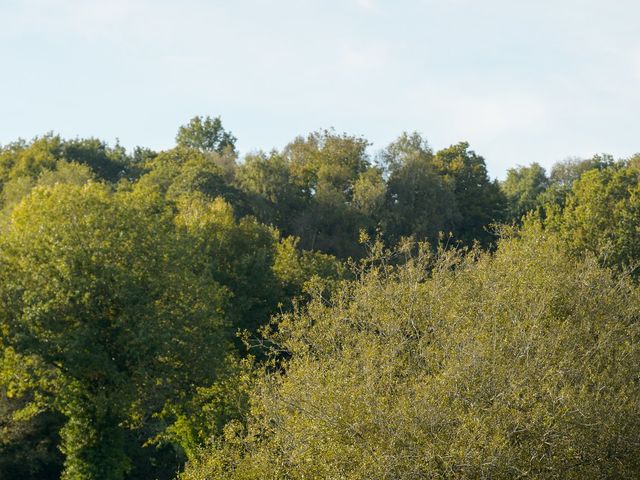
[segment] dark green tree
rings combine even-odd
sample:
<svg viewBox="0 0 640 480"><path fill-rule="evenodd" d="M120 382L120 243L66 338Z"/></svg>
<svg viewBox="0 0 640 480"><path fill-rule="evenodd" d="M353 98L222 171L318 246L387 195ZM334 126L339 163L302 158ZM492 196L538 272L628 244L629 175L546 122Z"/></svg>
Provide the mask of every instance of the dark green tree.
<svg viewBox="0 0 640 480"><path fill-rule="evenodd" d="M448 181L452 182L457 208L460 214L460 219L454 231L456 238L468 244L478 241L483 245L488 245L495 237L488 228L491 224L503 220L506 201L497 181L491 181L488 175L484 159L469 148L469 143L462 142L437 152L434 159L434 165L437 171Z"/></svg>
<svg viewBox="0 0 640 480"><path fill-rule="evenodd" d="M25 408L29 401L29 398L21 398L9 397L6 388L0 387L0 478L7 479L34 480L56 480L60 478L64 459L58 448L59 440L59 431L64 422L61 415L51 412L37 412L27 419L16 419L15 415Z"/></svg>
<svg viewBox="0 0 640 480"><path fill-rule="evenodd" d="M226 288L230 294L226 310L228 325L234 332L248 330L255 335L259 327L267 323L270 315L275 312L277 304L282 300L280 286L272 268L274 264L278 239L278 232L257 222L253 217L247 216L237 220L232 207L221 196L210 202L204 195L184 195L178 201L178 213L175 220L177 224L192 239L194 248L203 255L207 275Z"/></svg>
<svg viewBox="0 0 640 480"><path fill-rule="evenodd" d="M62 155L65 160L88 166L94 173L97 178L111 183L115 183L124 178L134 180L140 173L122 146L117 144L112 148L104 142L94 138L82 139L68 140L63 143Z"/></svg>
<svg viewBox="0 0 640 480"><path fill-rule="evenodd" d="M447 234L454 231L459 222L460 218L451 178L439 174L434 165L434 156L427 142L418 133L408 134L404 133L384 151L382 158L389 175L383 217L384 232L392 244L404 236L414 236L419 240L435 241L441 232Z"/></svg>

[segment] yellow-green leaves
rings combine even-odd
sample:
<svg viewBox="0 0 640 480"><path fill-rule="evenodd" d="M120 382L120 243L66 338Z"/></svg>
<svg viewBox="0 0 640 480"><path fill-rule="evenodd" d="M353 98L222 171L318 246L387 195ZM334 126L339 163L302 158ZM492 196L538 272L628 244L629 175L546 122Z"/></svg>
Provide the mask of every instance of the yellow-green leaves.
<svg viewBox="0 0 640 480"><path fill-rule="evenodd" d="M640 472L637 450L640 433L640 386L637 381L640 358L640 295L628 277L616 277L592 259L577 262L564 251L563 242L533 225L517 235L501 240L496 254L460 254L444 252L435 260L425 250L399 267L388 257L373 258L355 281L343 282L330 296L320 290L307 307L282 318L269 338L276 349L281 369L267 369L251 395L252 408L245 435L216 443L188 468L183 478L400 479L437 478L636 478Z"/></svg>
<svg viewBox="0 0 640 480"><path fill-rule="evenodd" d="M106 186L90 183L83 186L63 184L37 188L13 210L6 231L0 238L0 290L2 345L5 355L15 351L13 358L33 367L4 372L2 377L10 391L26 389L36 392L44 405L65 415L68 421L62 431L62 448L66 455L64 479L121 479L130 466L124 443L124 427L161 410L164 405L213 382L219 362L225 357L227 345L221 308L228 293L199 268L203 261L189 236L179 235L171 217L163 214L164 206L158 197L136 198L136 192L112 193ZM18 383L14 380L19 373L25 379Z"/></svg>

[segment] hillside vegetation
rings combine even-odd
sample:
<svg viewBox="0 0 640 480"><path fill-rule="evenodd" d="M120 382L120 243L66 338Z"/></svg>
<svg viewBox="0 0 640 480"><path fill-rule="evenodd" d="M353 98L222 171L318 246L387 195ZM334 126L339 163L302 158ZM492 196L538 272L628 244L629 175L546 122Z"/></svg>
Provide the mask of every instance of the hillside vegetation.
<svg viewBox="0 0 640 480"><path fill-rule="evenodd" d="M96 139L65 139L53 134L0 146L0 478L87 480L160 479L213 479L640 478L640 293L636 266L640 258L640 156L617 160L605 155L559 162L548 173L538 164L511 168L502 182L489 178L484 159L464 141L434 153L423 136L405 133L379 153L371 154L368 140L324 129L295 139L282 149L237 157L235 139L218 118L196 117L178 130L175 148L158 152L141 147L129 152Z"/></svg>

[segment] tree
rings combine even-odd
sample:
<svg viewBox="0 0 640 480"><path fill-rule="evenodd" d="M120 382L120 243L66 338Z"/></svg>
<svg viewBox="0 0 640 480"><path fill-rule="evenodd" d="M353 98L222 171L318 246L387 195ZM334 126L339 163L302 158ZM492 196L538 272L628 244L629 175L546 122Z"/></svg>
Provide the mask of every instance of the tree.
<svg viewBox="0 0 640 480"><path fill-rule="evenodd" d="M28 143L22 140L12 143L1 149L0 154L0 181L3 183L9 180L24 177L36 178L42 170L55 168L56 162L62 157L63 147L63 140L58 136L50 133L41 137L37 137Z"/></svg>
<svg viewBox="0 0 640 480"><path fill-rule="evenodd" d="M596 169L600 170L611 167L616 164L610 155L604 154L602 155L596 155L589 159L573 158L568 158L553 165L550 176L550 181L554 184L564 187L571 188L574 182L578 180L583 174L590 170Z"/></svg>
<svg viewBox="0 0 640 480"><path fill-rule="evenodd" d="M63 143L62 156L68 161L88 166L94 173L96 177L110 183L116 183L121 179L125 178L131 180L135 179L140 173L137 167L121 145L117 144L113 147L111 147L101 140L93 138L68 140Z"/></svg>
<svg viewBox="0 0 640 480"><path fill-rule="evenodd" d="M379 207L384 186L379 170L371 166L366 150L369 143L364 139L336 133L331 129L312 133L305 137L298 137L280 152L262 153L248 156L238 170L237 181L241 189L247 193L254 203L256 213L262 221L276 226L286 236L294 236L300 238L300 246L306 250L320 250L339 257L357 256L362 253L357 243L359 229L372 227L374 223L365 210Z"/></svg>
<svg viewBox="0 0 640 480"><path fill-rule="evenodd" d="M59 135L50 134L34 138L31 142L19 141L0 149L0 184L8 181L27 178L34 180L44 171L55 170L58 162L63 161L87 166L95 177L110 183L115 183L123 178L134 179L139 173L135 165L122 146L118 145L111 147L104 142L94 138L63 140Z"/></svg>
<svg viewBox="0 0 640 480"><path fill-rule="evenodd" d="M522 166L508 169L506 179L500 186L506 197L508 206L508 217L513 220L519 221L523 215L540 206L542 202L542 197L544 193L549 186L549 180L543 167L535 162L528 167Z"/></svg>
<svg viewBox="0 0 640 480"><path fill-rule="evenodd" d="M602 169L591 169L582 174L578 180L574 181L571 192L567 197L564 209L552 209L546 224L550 228L558 231L574 254L581 256L587 253L595 255L606 265L621 267L636 266L640 258L640 171L633 165L625 163Z"/></svg>
<svg viewBox="0 0 640 480"><path fill-rule="evenodd" d="M227 348L220 311L227 292L206 275L201 258L185 236L178 241L171 216L151 189L141 194L111 194L106 187L96 184L81 186L58 184L50 188L37 188L13 210L8 228L0 238L0 344L3 353L2 378L12 396L24 391L34 392L34 399L24 413L46 407L65 416L61 448L65 456L63 479L123 479L130 466L125 444L126 429L139 426L168 403L178 400L199 385L210 385Z"/></svg>
<svg viewBox="0 0 640 480"><path fill-rule="evenodd" d="M243 192L234 186L228 177L230 172L225 172L223 166L227 165L224 156L216 153L205 153L191 148L178 147L162 152L145 164L147 173L141 177L135 188L158 188L163 195L170 200L175 200L185 195L201 193L212 200L220 196L224 198L237 210L240 215L245 215L251 212L251 207L248 203Z"/></svg>
<svg viewBox="0 0 640 480"><path fill-rule="evenodd" d="M290 233L294 231L293 222L307 208L311 200L311 193L303 188L294 178L289 164L286 158L280 153L274 151L269 154L261 153L247 155L238 169L236 178L239 188L248 195L251 200L254 212L261 222L279 227L283 231Z"/></svg>
<svg viewBox="0 0 640 480"><path fill-rule="evenodd" d="M299 239L294 237L286 237L281 239L277 246L276 256L273 267L273 271L281 285L284 293L283 299L288 302L281 311L289 311L293 303L300 301L306 292L309 285L321 279L325 282L327 287L336 285L346 275L344 265L333 256L316 251L304 251L299 248Z"/></svg>
<svg viewBox="0 0 640 480"><path fill-rule="evenodd" d="M275 261L278 232L261 224L251 217L246 217L236 220L233 209L223 198L219 197L212 201L201 195L184 195L178 199L178 213L174 222L193 239L193 248L202 254L207 275L226 288L230 293L226 310L228 325L233 332L247 330L255 334L259 327L267 323L270 315L275 312L276 307L282 299L279 283L272 269Z"/></svg>
<svg viewBox="0 0 640 480"><path fill-rule="evenodd" d="M267 366L250 395L250 412L245 425L235 422L227 425L224 438L218 438L187 466L183 479L340 478L350 479L483 478L505 479L519 477L562 479L605 478L637 478L640 473L637 445L640 438L640 389L636 375L640 352L640 292L627 275L616 276L590 258L576 262L565 250L561 240L533 224L521 233L501 239L494 254L442 252L435 258L424 245L417 256L408 256L411 244L393 253L408 259L399 267L378 246L357 272L358 279L344 282L328 297L320 287L307 307L281 317L269 340L275 344L275 362Z"/></svg>
<svg viewBox="0 0 640 480"><path fill-rule="evenodd" d="M181 147L195 149L204 152L213 152L221 154L228 150L235 153L235 145L236 139L231 132L227 132L223 127L220 117L214 117L216 118L196 116L191 119L188 124L180 127L176 139L176 146Z"/></svg>
<svg viewBox="0 0 640 480"><path fill-rule="evenodd" d="M549 179L550 183L546 192L541 196L541 200L549 206L554 205L563 207L574 183L585 173L591 170L596 169L600 170L614 166L615 163L610 155L596 155L590 159L570 158L564 160L553 165Z"/></svg>
<svg viewBox="0 0 640 480"><path fill-rule="evenodd" d="M370 226L375 226L377 220L381 217L385 202L387 187L384 179L382 170L374 167L368 169L360 174L353 187L353 191L352 206L367 219L369 219Z"/></svg>
<svg viewBox="0 0 640 480"><path fill-rule="evenodd" d="M360 256L362 252L356 241L361 228L367 227L367 223L353 203L356 183L371 167L366 149L369 144L365 139L344 134L340 135L330 129L309 134L306 138L300 137L296 139L286 147L283 153L289 168L293 183L297 186L300 196L309 198L308 206L297 215L283 230L287 235L293 235L300 238L302 248L308 250L319 250L343 258L350 256Z"/></svg>
<svg viewBox="0 0 640 480"><path fill-rule="evenodd" d="M33 188L37 186L51 186L59 183L79 185L84 185L90 181L95 180L95 176L89 167L80 164L68 162L64 160L59 160L49 169L43 169L35 179L29 176L22 176L11 179L4 184L0 198L0 203L3 208L2 216L6 218L10 213L14 206L30 193Z"/></svg>
<svg viewBox="0 0 640 480"><path fill-rule="evenodd" d="M284 152L294 176L301 186L312 193L317 193L319 189L331 187L337 190L349 199L353 192L352 188L360 173L368 169L370 165L366 150L369 142L363 138L337 134L331 129L310 133L306 138L298 137L286 147Z"/></svg>
<svg viewBox="0 0 640 480"><path fill-rule="evenodd" d="M50 412L41 412L28 419L16 419L15 416L28 404L28 399L20 398L9 398L5 389L0 386L0 478L28 480L56 480L60 478L63 461L62 455L58 448L58 433L62 424L61 415Z"/></svg>
<svg viewBox="0 0 640 480"><path fill-rule="evenodd" d="M299 239L291 237L282 238L277 230L259 223L255 218L248 216L237 219L231 206L221 196L212 201L201 195L187 195L178 199L175 223L193 239L193 248L203 254L208 275L230 292L225 311L229 326L233 333L245 331L254 336L268 323L272 315L282 310L286 303L302 293L304 284L315 275L325 278L338 278L341 269L333 256L316 252L301 251L298 247Z"/></svg>
<svg viewBox="0 0 640 480"><path fill-rule="evenodd" d="M498 182L490 180L486 169L484 158L469 149L469 143L462 142L437 152L434 159L436 170L446 179L452 182L457 206L461 216L454 232L457 238L467 244L478 241L485 246L495 238L488 229L489 224L502 220L505 207L505 198L500 190Z"/></svg>
<svg viewBox="0 0 640 480"><path fill-rule="evenodd" d="M383 217L384 232L389 240L389 244L394 244L404 236L415 236L417 240L435 241L441 232L446 233L453 232L462 217L458 209L451 179L440 175L434 164L434 156L427 142L417 132L410 135L404 133L384 151L382 157L389 176L387 183L387 195Z"/></svg>

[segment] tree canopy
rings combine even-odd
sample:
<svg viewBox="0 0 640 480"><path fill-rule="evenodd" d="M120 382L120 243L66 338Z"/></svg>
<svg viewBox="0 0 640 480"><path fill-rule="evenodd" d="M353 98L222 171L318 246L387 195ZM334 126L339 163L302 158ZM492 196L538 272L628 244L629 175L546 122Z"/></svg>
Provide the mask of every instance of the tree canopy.
<svg viewBox="0 0 640 480"><path fill-rule="evenodd" d="M274 478L515 478L635 478L640 472L636 446L640 436L640 390L633 374L640 359L638 315L638 290L628 275L616 276L591 257L576 263L557 238L534 226L515 236L501 239L496 254L443 251L435 257L425 248L396 268L388 255L408 255L407 249L385 254L378 246L357 272L357 279L344 282L328 299L319 288L306 307L278 319L278 329L270 336L276 357L288 352L278 371L267 368L251 394L251 408L246 423L229 423L224 436L191 462L182 478L188 480L211 478L243 479Z"/></svg>
<svg viewBox="0 0 640 480"><path fill-rule="evenodd" d="M177 146L195 149L205 152L215 152L222 155L226 151L234 152L236 139L231 132L226 131L223 127L220 117L213 118L196 116L191 119L188 124L180 127L176 139Z"/></svg>
<svg viewBox="0 0 640 480"><path fill-rule="evenodd" d="M463 141L436 151L421 133L405 133L377 152L366 138L325 129L298 136L282 148L239 155L235 138L218 117L195 117L179 128L174 147L159 152L140 146L130 151L94 138L65 139L53 133L0 146L0 477L30 480L255 479L577 478L637 478L640 474L639 360L640 156L616 159L606 154L562 160L547 171L538 163L511 168L502 182L490 178L484 158Z"/></svg>
<svg viewBox="0 0 640 480"><path fill-rule="evenodd" d="M121 479L129 468L124 442L123 428L160 409L178 394L186 394L196 385L212 382L216 364L225 354L224 337L221 332L224 320L219 312L228 292L205 275L194 275L194 265L201 261L185 242L175 242L175 230L169 217L163 214L149 215L157 206L152 198L134 198L129 195L111 195L104 186L89 184L85 186L57 185L50 189L37 189L13 210L7 232L0 240L0 290L2 341L5 367L20 366L24 375L12 389L36 388L35 407L47 406L68 418L63 429L61 448L66 457L63 477L69 479L94 478Z"/></svg>

